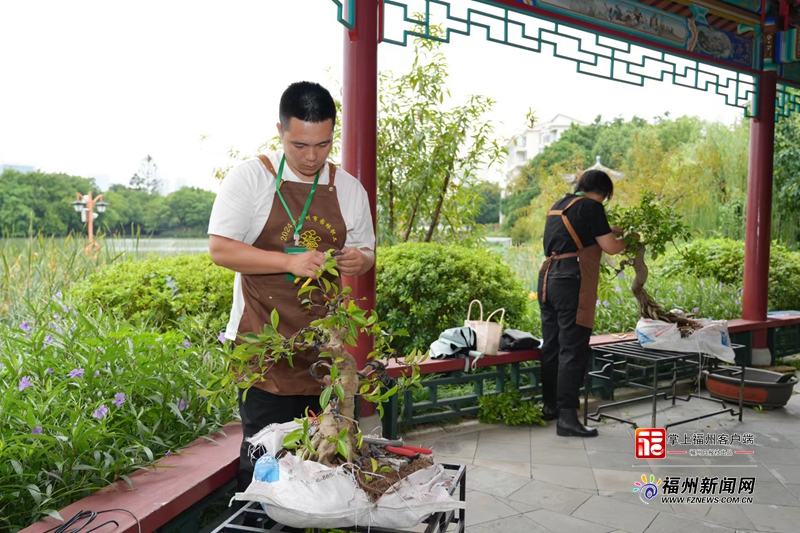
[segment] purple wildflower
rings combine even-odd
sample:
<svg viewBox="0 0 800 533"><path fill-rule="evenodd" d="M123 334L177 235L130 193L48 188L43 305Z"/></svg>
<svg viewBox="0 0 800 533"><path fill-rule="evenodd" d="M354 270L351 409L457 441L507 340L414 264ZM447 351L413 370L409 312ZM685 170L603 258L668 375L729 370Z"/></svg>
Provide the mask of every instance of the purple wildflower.
<svg viewBox="0 0 800 533"><path fill-rule="evenodd" d="M52 374L54 373L54 369L49 367L50 368L47 368L45 372L48 374Z"/></svg>
<svg viewBox="0 0 800 533"><path fill-rule="evenodd" d="M179 411L183 411L186 407L186 406L185 402L183 398L181 398L178 403L177 408L178 406Z"/></svg>
<svg viewBox="0 0 800 533"><path fill-rule="evenodd" d="M62 307L62 311L66 313L67 312L69 312L70 308L62 304L61 307Z"/></svg>
<svg viewBox="0 0 800 533"><path fill-rule="evenodd" d="M32 430L32 434L37 435L42 434L42 427L40 426L35 426Z"/></svg>
<svg viewBox="0 0 800 533"><path fill-rule="evenodd" d="M169 457L171 454L171 450L169 450L165 453L165 457Z"/></svg>
<svg viewBox="0 0 800 533"><path fill-rule="evenodd" d="M611 304L606 300L604 300L602 304L605 307L607 307Z"/></svg>
<svg viewBox="0 0 800 533"><path fill-rule="evenodd" d="M28 322L27 321L23 321L19 326L22 331L26 333L29 333L30 331L30 327Z"/></svg>
<svg viewBox="0 0 800 533"><path fill-rule="evenodd" d="M678 285L677 290L680 293L684 292L683 291L683 289L681 285Z"/></svg>
<svg viewBox="0 0 800 533"><path fill-rule="evenodd" d="M73 378L82 378L84 374L84 369L82 368L78 368L80 369L73 369L68 375L68 377Z"/></svg>
<svg viewBox="0 0 800 533"><path fill-rule="evenodd" d="M121 407L126 400L126 396L125 393L120 392L115 394L115 399L113 402L117 407Z"/></svg>
<svg viewBox="0 0 800 533"><path fill-rule="evenodd" d="M97 409L93 412L92 417L97 419L101 419L105 417L108 412L108 408L103 404Z"/></svg>
<svg viewBox="0 0 800 533"><path fill-rule="evenodd" d="M218 335L218 340L219 342L224 344L226 341L226 339L225 332L221 332L219 336Z"/></svg>
<svg viewBox="0 0 800 533"><path fill-rule="evenodd" d="M55 295L55 299L60 300L62 299L62 293L59 289L59 291L57 291Z"/></svg>
<svg viewBox="0 0 800 533"><path fill-rule="evenodd" d="M615 285L614 292L621 292L621 287L617 285L616 287Z"/></svg>
<svg viewBox="0 0 800 533"><path fill-rule="evenodd" d="M96 370L93 375L94 379L95 378L99 377L100 373L100 371L98 370Z"/></svg>
<svg viewBox="0 0 800 533"><path fill-rule="evenodd" d="M598 299L596 302L596 306L600 306L601 305L601 301Z"/></svg>
<svg viewBox="0 0 800 533"><path fill-rule="evenodd" d="M693 308L693 313L695 313L695 314L699 312L699 308L698 307L694 307L696 308Z"/></svg>
<svg viewBox="0 0 800 533"><path fill-rule="evenodd" d="M29 376L24 376L19 382L19 390L22 391L27 388L33 386L29 378Z"/></svg>
<svg viewBox="0 0 800 533"><path fill-rule="evenodd" d="M59 320L60 319L60 315L58 314L54 314L54 318L55 320Z"/></svg>
<svg viewBox="0 0 800 533"><path fill-rule="evenodd" d="M735 301L735 305L737 305L737 306L741 304L739 303L741 303L739 299L736 299Z"/></svg>
<svg viewBox="0 0 800 533"><path fill-rule="evenodd" d="M3 363L0 363L0 371L4 371L6 367Z"/></svg>
<svg viewBox="0 0 800 533"><path fill-rule="evenodd" d="M52 337L49 333L45 338L42 344L42 349L43 349L53 344L53 339Z"/></svg>
<svg viewBox="0 0 800 533"><path fill-rule="evenodd" d="M73 331L74 333L75 327L74 325L70 327L69 334L72 335Z"/></svg>
<svg viewBox="0 0 800 533"><path fill-rule="evenodd" d="M55 479L56 479L56 477L60 475L60 472L57 470L51 470L47 477L48 481Z"/></svg>
<svg viewBox="0 0 800 533"><path fill-rule="evenodd" d="M181 344L182 344L184 348L189 349L191 348L191 345L188 340L184 340Z"/></svg>

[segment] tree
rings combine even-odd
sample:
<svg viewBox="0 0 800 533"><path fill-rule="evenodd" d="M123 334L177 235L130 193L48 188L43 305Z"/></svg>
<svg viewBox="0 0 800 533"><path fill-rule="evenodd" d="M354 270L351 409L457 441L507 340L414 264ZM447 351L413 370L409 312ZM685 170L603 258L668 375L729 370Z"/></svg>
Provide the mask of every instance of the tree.
<svg viewBox="0 0 800 533"><path fill-rule="evenodd" d="M631 287L639 308L640 317L677 324L683 336L687 336L691 331L700 327L698 323L682 313L666 312L647 291L644 286L648 278L649 271L644 258L649 247L653 259L664 252L668 243L689 239L689 229L677 215L672 207L658 202L653 192L645 191L638 205L626 208L619 208L609 212L609 220L626 231L624 237L628 245L623 254L624 259L620 262L620 270L627 265L632 266L635 272Z"/></svg>
<svg viewBox="0 0 800 533"><path fill-rule="evenodd" d="M378 138L378 197L379 239L386 244L414 240L431 241L439 234L446 234L450 238L470 239L477 230L475 220L480 210L480 192L477 175L478 171L502 160L505 150L493 137L494 125L483 117L492 109L494 102L485 96L471 96L465 104L446 108L445 101L451 96L446 86L447 66L444 55L439 51L440 42L418 39L415 43L415 57L411 71L399 77L383 72L380 77L380 104Z"/></svg>
<svg viewBox="0 0 800 533"><path fill-rule="evenodd" d="M477 224L495 224L499 222L501 192L498 184L484 181L477 184L477 191L480 197L483 200L480 211L475 220Z"/></svg>
<svg viewBox="0 0 800 533"><path fill-rule="evenodd" d="M195 230L207 228L216 194L212 192L196 187L184 187L167 196L166 200L169 216L169 225L171 229L188 230Z"/></svg>
<svg viewBox="0 0 800 533"><path fill-rule="evenodd" d="M5 170L0 176L0 231L9 236L22 236L40 233L47 235L65 235L71 232L80 233L83 229L83 224L69 203L75 200L76 192L86 193L92 191L99 193L96 183L92 179L57 173L44 173L39 171L23 173L13 170Z"/></svg>
<svg viewBox="0 0 800 533"><path fill-rule="evenodd" d="M794 245L800 242L800 231L796 222L800 216L800 148L797 141L800 137L800 116L794 115L790 117L781 117L776 125L774 171L773 227L775 236L780 238L788 244Z"/></svg>
<svg viewBox="0 0 800 533"><path fill-rule="evenodd" d="M162 184L157 165L149 154L142 160L138 172L134 174L130 181L129 185L131 189L143 191L152 194L159 192Z"/></svg>

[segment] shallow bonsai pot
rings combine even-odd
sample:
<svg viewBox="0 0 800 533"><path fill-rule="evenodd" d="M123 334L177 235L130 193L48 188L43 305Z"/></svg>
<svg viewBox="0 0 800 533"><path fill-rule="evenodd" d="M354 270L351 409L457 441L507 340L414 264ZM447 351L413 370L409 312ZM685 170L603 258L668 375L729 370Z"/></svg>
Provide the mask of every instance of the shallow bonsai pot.
<svg viewBox="0 0 800 533"><path fill-rule="evenodd" d="M785 382L778 382L785 374L753 368L745 368L744 396L743 403L747 405L755 405L774 408L784 406L791 397L794 385L798 383L797 377L793 376ZM706 386L712 397L731 402L738 403L739 399L741 369L737 367L723 367L710 372L708 370L704 371Z"/></svg>

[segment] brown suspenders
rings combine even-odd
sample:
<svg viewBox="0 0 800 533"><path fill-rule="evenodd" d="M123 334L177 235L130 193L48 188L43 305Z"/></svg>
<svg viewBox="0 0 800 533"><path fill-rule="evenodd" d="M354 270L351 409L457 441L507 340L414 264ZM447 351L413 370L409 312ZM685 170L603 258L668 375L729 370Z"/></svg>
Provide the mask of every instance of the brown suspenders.
<svg viewBox="0 0 800 533"><path fill-rule="evenodd" d="M260 154L256 156L264 165L268 171L272 176L277 177L277 173L274 168L269 158L266 155ZM330 178L329 176L329 187L333 187L337 168L335 164L331 162L328 162ZM281 185L282 187L283 182L282 180Z"/></svg>
<svg viewBox="0 0 800 533"><path fill-rule="evenodd" d="M574 205L578 201L582 200L583 196L578 196L571 201L563 210L549 210L546 216L561 216L563 222L576 245L579 251L583 250L583 246L574 228L568 219L566 211ZM575 257L579 257L577 252L562 254L553 251L550 256L546 258L545 262L540 271L540 275L544 274L542 289L541 301L546 303L547 280L548 282L549 271L552 261Z"/></svg>

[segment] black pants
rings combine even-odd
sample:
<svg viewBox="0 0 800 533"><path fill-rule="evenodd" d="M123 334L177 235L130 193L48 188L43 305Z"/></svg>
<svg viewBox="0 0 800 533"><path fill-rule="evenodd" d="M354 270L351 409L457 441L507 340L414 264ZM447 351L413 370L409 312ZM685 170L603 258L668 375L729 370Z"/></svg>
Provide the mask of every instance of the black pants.
<svg viewBox="0 0 800 533"><path fill-rule="evenodd" d="M576 409L580 407L580 387L584 383L590 359L590 349L589 345L592 329L577 325L576 320L580 282L580 278L557 278L549 277L545 302L541 302L543 279L539 279L539 292L543 342L541 350L541 373L543 402L559 409Z"/></svg>
<svg viewBox="0 0 800 533"><path fill-rule="evenodd" d="M240 450L240 459L237 480L237 492L244 492L252 481L255 462L259 456L250 457L250 445L244 439L251 437L268 425L275 423L283 423L305 416L306 406L316 412L319 411L319 396L280 396L252 387L247 392L246 401L242 401L243 390L239 390L238 401L243 430L243 440Z"/></svg>

